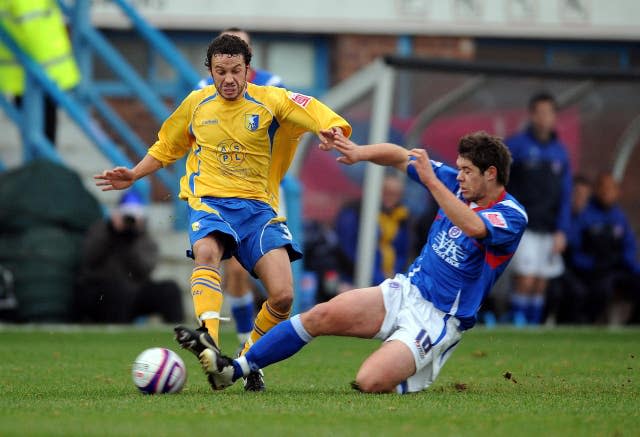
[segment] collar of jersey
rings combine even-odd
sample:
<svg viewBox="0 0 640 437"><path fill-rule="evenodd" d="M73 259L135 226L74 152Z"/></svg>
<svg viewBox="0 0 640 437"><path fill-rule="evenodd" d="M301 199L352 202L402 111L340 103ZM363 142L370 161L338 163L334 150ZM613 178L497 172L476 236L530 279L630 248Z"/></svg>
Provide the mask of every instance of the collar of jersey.
<svg viewBox="0 0 640 437"><path fill-rule="evenodd" d="M471 208L474 211L479 211L491 208L491 207L505 199L507 193L505 189L504 188L501 194L500 194L496 200L490 203L486 206L485 207L477 206L472 206L472 204L467 202L467 203Z"/></svg>

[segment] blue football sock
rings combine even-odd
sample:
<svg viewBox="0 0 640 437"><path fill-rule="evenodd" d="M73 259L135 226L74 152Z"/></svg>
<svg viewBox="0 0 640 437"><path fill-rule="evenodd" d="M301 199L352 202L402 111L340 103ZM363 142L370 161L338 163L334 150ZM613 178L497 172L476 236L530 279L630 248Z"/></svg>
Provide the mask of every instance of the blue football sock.
<svg viewBox="0 0 640 437"><path fill-rule="evenodd" d="M280 323L270 330L254 344L251 347L247 353L233 362L234 368L234 381L239 378L247 375L250 371L260 369L272 364L283 360L293 355L314 338L305 330L300 320L300 316L296 315L289 320Z"/></svg>
<svg viewBox="0 0 640 437"><path fill-rule="evenodd" d="M236 325L236 331L239 335L242 334L248 335L252 330L255 316L254 311L254 300L252 292L249 292L240 297L230 296L225 297L230 304L232 315Z"/></svg>
<svg viewBox="0 0 640 437"><path fill-rule="evenodd" d="M527 295L520 294L515 291L511 298L511 313L512 321L515 325L519 327L524 326L527 322L526 312L529 306L530 301L530 297Z"/></svg>
<svg viewBox="0 0 640 437"><path fill-rule="evenodd" d="M545 296L541 295L537 295L532 297L529 303L526 313L528 323L538 325L536 324L541 324L545 306Z"/></svg>

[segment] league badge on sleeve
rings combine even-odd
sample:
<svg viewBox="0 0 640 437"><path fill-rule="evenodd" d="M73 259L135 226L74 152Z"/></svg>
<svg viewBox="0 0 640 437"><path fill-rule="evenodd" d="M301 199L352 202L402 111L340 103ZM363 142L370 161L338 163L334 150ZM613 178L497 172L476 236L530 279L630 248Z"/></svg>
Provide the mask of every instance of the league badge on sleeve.
<svg viewBox="0 0 640 437"><path fill-rule="evenodd" d="M288 95L291 100L303 108L306 108L311 100L312 100L312 97L302 94L293 92L289 92Z"/></svg>
<svg viewBox="0 0 640 437"><path fill-rule="evenodd" d="M490 222L492 226L502 228L508 228L507 222L502 213L495 211L488 211L486 212L481 212L481 216L482 215Z"/></svg>
<svg viewBox="0 0 640 437"><path fill-rule="evenodd" d="M259 115L257 114L245 114L245 128L252 132L256 131L259 125Z"/></svg>

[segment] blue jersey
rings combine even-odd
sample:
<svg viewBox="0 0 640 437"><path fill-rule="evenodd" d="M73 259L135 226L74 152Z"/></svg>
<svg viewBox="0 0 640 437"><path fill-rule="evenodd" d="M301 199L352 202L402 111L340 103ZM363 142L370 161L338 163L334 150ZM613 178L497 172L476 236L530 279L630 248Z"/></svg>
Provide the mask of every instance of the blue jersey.
<svg viewBox="0 0 640 437"><path fill-rule="evenodd" d="M413 284L418 287L423 297L432 303L438 309L459 319L461 329L469 329L475 324L477 312L483 300L506 267L515 252L527 224L527 215L521 204L505 191L497 201L485 208L481 208L474 204L469 205L485 223L487 234L483 239L468 238L440 209L430 229L427 241L420 254L409 268L407 275ZM437 176L459 199L463 200L456 177L458 172L452 168L432 161L432 165ZM409 165L407 169L409 177L422 184L414 167Z"/></svg>
<svg viewBox="0 0 640 437"><path fill-rule="evenodd" d="M548 142L541 143L530 128L509 138L505 142L510 150L513 161L508 189L526 208L529 217L528 228L534 231L548 233L560 230L567 234L570 226L570 209L572 186L572 179L570 165L566 147L559 140L554 133Z"/></svg>
<svg viewBox="0 0 640 437"><path fill-rule="evenodd" d="M284 87L283 83L280 77L270 72L263 70L258 70L250 69L247 79L247 81L257 85L265 86L269 86ZM211 76L207 76L199 81L195 89L201 89L209 85L213 85L213 80Z"/></svg>
<svg viewBox="0 0 640 437"><path fill-rule="evenodd" d="M640 265L636 259L636 243L633 231L623 210L617 205L606 207L593 198L589 203L581 213L574 219L569 236L570 262L575 269L592 273L598 273L610 271L617 269L624 269L640 274Z"/></svg>

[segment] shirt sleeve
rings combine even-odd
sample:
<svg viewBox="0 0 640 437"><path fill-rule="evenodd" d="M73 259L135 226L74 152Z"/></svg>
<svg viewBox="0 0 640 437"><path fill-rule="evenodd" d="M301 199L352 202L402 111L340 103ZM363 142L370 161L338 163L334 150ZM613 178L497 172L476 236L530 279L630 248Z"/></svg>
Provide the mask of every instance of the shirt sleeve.
<svg viewBox="0 0 640 437"><path fill-rule="evenodd" d="M566 236L570 230L571 222L571 204L572 182L572 174L569 160L567 155L565 155L565 159L563 165L563 169L560 205L556 225L557 229L564 232Z"/></svg>
<svg viewBox="0 0 640 437"><path fill-rule="evenodd" d="M160 161L165 166L171 164L182 157L190 150L193 138L190 132L190 125L192 110L194 93L193 91L165 121L162 125L158 134L158 140L148 149L148 154Z"/></svg>
<svg viewBox="0 0 640 437"><path fill-rule="evenodd" d="M457 174L459 173L451 167L444 165L442 162L431 160L430 161L434 172L437 178L451 191L455 193L458 189ZM413 180L417 182L426 188L420 179L418 173L413 165L407 165L407 175ZM416 157L410 157L410 161L414 161Z"/></svg>
<svg viewBox="0 0 640 437"><path fill-rule="evenodd" d="M342 129L345 136L349 137L353 130L347 121L321 102L313 97L285 90L280 88L281 92L281 96L276 117L281 122L285 120L303 129L317 134L320 130L338 126Z"/></svg>
<svg viewBox="0 0 640 437"><path fill-rule="evenodd" d="M527 217L525 211L517 204L511 200L506 200L497 204L490 208L476 212L486 225L487 234L484 238L480 240L483 244L490 246L507 246L519 241L524 231L527 224Z"/></svg>

